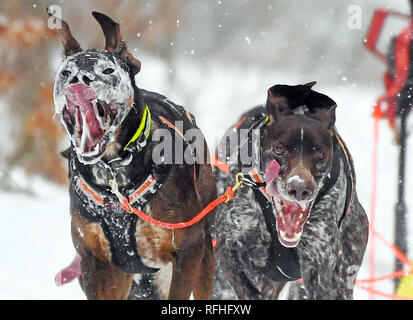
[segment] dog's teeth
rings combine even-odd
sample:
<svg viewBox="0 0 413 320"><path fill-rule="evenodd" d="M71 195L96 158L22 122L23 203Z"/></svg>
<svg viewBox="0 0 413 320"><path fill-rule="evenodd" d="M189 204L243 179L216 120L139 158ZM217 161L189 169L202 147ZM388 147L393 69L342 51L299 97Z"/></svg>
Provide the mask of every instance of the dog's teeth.
<svg viewBox="0 0 413 320"><path fill-rule="evenodd" d="M281 203L278 201L276 201L275 204L276 210L281 213L282 209L281 208Z"/></svg>
<svg viewBox="0 0 413 320"><path fill-rule="evenodd" d="M299 218L300 219L304 218L303 217L303 213L300 213Z"/></svg>
<svg viewBox="0 0 413 320"><path fill-rule="evenodd" d="M285 224L285 219L282 208L281 203L282 202L276 202L276 209L281 218L283 223Z"/></svg>
<svg viewBox="0 0 413 320"><path fill-rule="evenodd" d="M110 120L111 118L109 113L106 118L106 129L109 129L111 124L110 125Z"/></svg>
<svg viewBox="0 0 413 320"><path fill-rule="evenodd" d="M281 230L280 229L280 234L281 238L289 242L294 242L299 240L301 236L301 232L295 232L291 238L287 237L285 231Z"/></svg>
<svg viewBox="0 0 413 320"><path fill-rule="evenodd" d="M306 206L305 204L302 204L298 202L297 204L298 204L301 210L305 210Z"/></svg>

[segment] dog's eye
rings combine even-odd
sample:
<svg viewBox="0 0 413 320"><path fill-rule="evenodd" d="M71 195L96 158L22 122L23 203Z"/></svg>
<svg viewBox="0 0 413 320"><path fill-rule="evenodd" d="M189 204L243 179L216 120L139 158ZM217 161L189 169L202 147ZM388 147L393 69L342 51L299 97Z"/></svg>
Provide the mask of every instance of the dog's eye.
<svg viewBox="0 0 413 320"><path fill-rule="evenodd" d="M111 74L115 71L113 68L107 68L101 72L106 75Z"/></svg>
<svg viewBox="0 0 413 320"><path fill-rule="evenodd" d="M281 145L275 145L273 148L276 153L280 155L284 155L286 153L286 149L285 146Z"/></svg>
<svg viewBox="0 0 413 320"><path fill-rule="evenodd" d="M70 76L71 72L68 70L63 70L61 73L62 76L66 78Z"/></svg>

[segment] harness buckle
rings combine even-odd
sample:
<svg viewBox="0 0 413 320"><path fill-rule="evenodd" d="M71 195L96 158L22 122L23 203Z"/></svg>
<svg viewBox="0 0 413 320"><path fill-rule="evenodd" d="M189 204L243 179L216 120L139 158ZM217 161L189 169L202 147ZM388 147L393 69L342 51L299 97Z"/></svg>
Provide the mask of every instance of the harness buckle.
<svg viewBox="0 0 413 320"><path fill-rule="evenodd" d="M111 179L109 182L109 183L111 187L111 191L118 199L121 205L124 210L130 213L133 213L133 209L126 197L125 197L120 193L118 184L116 181L116 179Z"/></svg>
<svg viewBox="0 0 413 320"><path fill-rule="evenodd" d="M238 172L240 173L237 173L236 178L236 182L232 188L233 193L234 192L236 191L243 186L243 184L244 176L242 172Z"/></svg>
<svg viewBox="0 0 413 320"><path fill-rule="evenodd" d="M243 182L244 176L242 172L238 172L236 176L236 182L231 189L231 195L227 192L226 191L226 196L227 198L225 202L226 203L232 200L234 193L243 186Z"/></svg>

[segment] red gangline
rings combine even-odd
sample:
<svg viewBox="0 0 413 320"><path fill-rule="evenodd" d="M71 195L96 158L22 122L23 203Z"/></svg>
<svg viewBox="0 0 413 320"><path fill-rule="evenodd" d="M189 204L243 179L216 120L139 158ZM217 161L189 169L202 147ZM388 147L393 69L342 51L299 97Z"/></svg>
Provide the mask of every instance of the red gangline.
<svg viewBox="0 0 413 320"><path fill-rule="evenodd" d="M404 271L406 270L399 270L391 274L368 279L356 280L355 284L357 285L379 282L384 280L388 280L397 278L402 277L411 273Z"/></svg>
<svg viewBox="0 0 413 320"><path fill-rule="evenodd" d="M369 222L370 238L369 242L370 246L369 253L369 279L361 280L357 280L356 285L361 289L369 291L369 299L372 300L376 294L393 299L413 299L413 297L408 298L399 296L394 294L390 294L378 291L374 287L374 283L380 281L390 279L398 278L410 273L411 273L412 269L408 272L401 270L395 272L389 275L379 277L375 277L375 239L377 238L393 252L397 259L405 265L410 267L410 263L406 255L396 246L390 243L381 235L376 231L375 226L376 210L378 171L378 157L379 135L379 121L384 115L379 103L377 103L374 108L373 117L374 121L373 130L373 143L372 166L372 187L371 202ZM360 285L367 282L368 286Z"/></svg>
<svg viewBox="0 0 413 320"><path fill-rule="evenodd" d="M371 205L370 211L369 224L370 230L374 230L375 222L375 217L377 194L377 183L378 161L378 150L379 128L379 118L377 115L377 111L378 106L376 105L376 111L374 115L373 138L372 178L372 182ZM375 275L375 236L376 232L370 232L370 236L369 265L369 277L374 279ZM373 292L374 288L374 284L370 282L369 286L369 299L372 300L374 299L374 294Z"/></svg>
<svg viewBox="0 0 413 320"><path fill-rule="evenodd" d="M378 295L394 300L413 300L413 297L409 297L401 296L396 294L386 293L381 291L375 290L377 289L370 288L367 286L357 285L358 288L363 290L370 291L368 292L375 294L373 295Z"/></svg>

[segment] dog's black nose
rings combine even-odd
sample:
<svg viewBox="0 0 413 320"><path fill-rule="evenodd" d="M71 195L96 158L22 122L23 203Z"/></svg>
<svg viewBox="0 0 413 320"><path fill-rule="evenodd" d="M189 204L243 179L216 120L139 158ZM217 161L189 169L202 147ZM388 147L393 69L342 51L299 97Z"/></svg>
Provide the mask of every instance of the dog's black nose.
<svg viewBox="0 0 413 320"><path fill-rule="evenodd" d="M89 77L85 75L84 74L81 78L82 82L86 85L89 86L92 81L93 83L93 80ZM73 77L72 77L69 82L71 84L75 84L79 82L79 76L77 75Z"/></svg>
<svg viewBox="0 0 413 320"><path fill-rule="evenodd" d="M88 87L89 85L93 80L91 80L88 76L84 75L82 78L82 79L85 85L86 84Z"/></svg>
<svg viewBox="0 0 413 320"><path fill-rule="evenodd" d="M75 84L79 82L77 75L76 77L75 75L72 79L71 78L69 83L71 84Z"/></svg>
<svg viewBox="0 0 413 320"><path fill-rule="evenodd" d="M290 196L298 201L304 201L308 199L312 194L312 188L310 184L303 180L299 180L301 181L291 181L287 186L287 191Z"/></svg>

